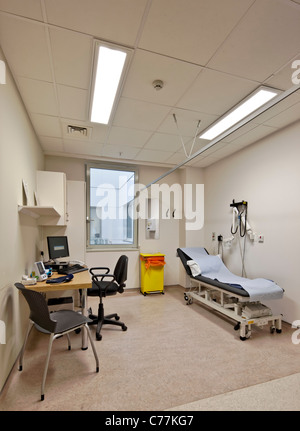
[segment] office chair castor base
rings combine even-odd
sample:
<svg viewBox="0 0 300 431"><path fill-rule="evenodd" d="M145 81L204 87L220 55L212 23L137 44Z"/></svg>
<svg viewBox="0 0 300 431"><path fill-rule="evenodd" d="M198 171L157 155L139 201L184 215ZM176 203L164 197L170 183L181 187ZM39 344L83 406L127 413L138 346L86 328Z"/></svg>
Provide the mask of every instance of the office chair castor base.
<svg viewBox="0 0 300 431"><path fill-rule="evenodd" d="M124 323L122 326L122 330L125 331L127 330L127 327Z"/></svg>
<svg viewBox="0 0 300 431"><path fill-rule="evenodd" d="M102 339L102 335L97 333L96 334L96 339L97 341L101 341Z"/></svg>

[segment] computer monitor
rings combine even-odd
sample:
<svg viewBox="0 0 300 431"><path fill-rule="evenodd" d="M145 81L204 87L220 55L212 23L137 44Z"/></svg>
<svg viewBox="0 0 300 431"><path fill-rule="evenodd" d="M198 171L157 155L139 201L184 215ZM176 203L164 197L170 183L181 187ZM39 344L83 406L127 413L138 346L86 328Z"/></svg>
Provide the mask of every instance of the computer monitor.
<svg viewBox="0 0 300 431"><path fill-rule="evenodd" d="M61 258L69 257L69 253L68 242L67 236L51 236L47 238L48 245L49 259L55 260Z"/></svg>

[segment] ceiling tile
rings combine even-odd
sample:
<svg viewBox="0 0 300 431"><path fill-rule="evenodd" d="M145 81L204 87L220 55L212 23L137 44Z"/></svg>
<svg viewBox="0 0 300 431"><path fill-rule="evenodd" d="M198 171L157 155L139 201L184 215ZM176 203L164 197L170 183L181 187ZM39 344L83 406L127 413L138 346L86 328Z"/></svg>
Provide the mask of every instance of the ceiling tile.
<svg viewBox="0 0 300 431"><path fill-rule="evenodd" d="M115 115L113 125L126 127L130 127L136 129L150 131L157 128L161 123L169 112L170 108L165 106L153 104L131 99L124 98L122 97L121 99Z"/></svg>
<svg viewBox="0 0 300 431"><path fill-rule="evenodd" d="M64 151L68 154L72 155L73 154L80 155L84 157L85 155L99 157L101 156L101 152L103 147L103 144L101 144L94 142L74 140L68 139L69 140L64 139Z"/></svg>
<svg viewBox="0 0 300 431"><path fill-rule="evenodd" d="M235 146L229 143L227 143L221 147L215 149L217 150L211 154L214 158L222 159L223 158L228 156L239 150L238 149L237 146Z"/></svg>
<svg viewBox="0 0 300 431"><path fill-rule="evenodd" d="M46 10L48 21L53 24L83 33L89 34L107 41L118 42L127 45L134 45L139 29L141 19L143 15L147 0L128 0L124 1L116 0L45 0Z"/></svg>
<svg viewBox="0 0 300 431"><path fill-rule="evenodd" d="M0 15L0 36L1 46L12 70L14 75L26 77L33 79L44 80L50 82L53 80L49 61L48 48L45 29L43 25L35 21L24 20L17 17Z"/></svg>
<svg viewBox="0 0 300 431"><path fill-rule="evenodd" d="M102 144L88 141L84 141L84 142L77 140L64 140L64 149L66 153L80 155L84 157L86 155L91 156L100 157L103 146Z"/></svg>
<svg viewBox="0 0 300 431"><path fill-rule="evenodd" d="M300 91L298 90L297 92L292 94L288 97L272 107L254 119L255 123L261 124L263 123L267 124L272 118L276 117L282 113L285 115L284 113L295 105L299 102L300 102ZM277 128L281 127L283 125L280 123L278 123ZM275 127L275 124L273 120L273 127ZM292 122L293 121L292 117L290 122ZM299 115L300 117L300 113L299 111Z"/></svg>
<svg viewBox="0 0 300 431"><path fill-rule="evenodd" d="M253 129L257 127L259 125L253 119L251 122L247 123L243 126L238 129L224 138L223 137L222 142L229 143L233 141L243 135L249 132Z"/></svg>
<svg viewBox="0 0 300 431"><path fill-rule="evenodd" d="M182 136L194 137L196 133L200 133L201 131L206 129L209 125L218 119L218 115L211 115L200 112L176 108L174 108L169 114L159 127L158 131L166 133L174 134L178 134L178 140ZM200 120L199 128L197 127Z"/></svg>
<svg viewBox="0 0 300 431"><path fill-rule="evenodd" d="M27 78L19 77L17 80L19 89L27 109L30 113L34 113L57 116L58 114L58 106L55 93L55 88L53 84L48 82L29 79Z"/></svg>
<svg viewBox="0 0 300 431"><path fill-rule="evenodd" d="M134 159L140 150L139 148L135 148L131 146L124 145L118 144L120 145L104 145L102 149L101 155L105 157L112 157L120 160L125 159L130 160Z"/></svg>
<svg viewBox="0 0 300 431"><path fill-rule="evenodd" d="M164 163L172 154L172 152L161 151L157 151L146 149L141 149L137 156L136 155L135 160Z"/></svg>
<svg viewBox="0 0 300 431"><path fill-rule="evenodd" d="M91 123L88 123L92 128L91 140L97 143L106 143L108 138L109 128L109 126L107 125Z"/></svg>
<svg viewBox="0 0 300 431"><path fill-rule="evenodd" d="M296 55L299 51L300 27L300 8L291 2L287 2L282 0L261 0L255 2L243 19L239 23L226 40L221 47L208 64L209 67L229 73L261 82L265 80L283 65Z"/></svg>
<svg viewBox="0 0 300 431"><path fill-rule="evenodd" d="M190 142L190 153L188 153L192 155L194 154L201 150L209 144L210 144L210 141L197 138L196 138L194 142ZM216 145L218 145L217 143Z"/></svg>
<svg viewBox="0 0 300 431"><path fill-rule="evenodd" d="M292 123L300 120L300 103L297 103L284 111L280 113L264 123L264 125L269 126L275 128L282 128Z"/></svg>
<svg viewBox="0 0 300 431"><path fill-rule="evenodd" d="M140 50L136 51L125 86L123 90L122 96L141 100L164 105L174 105L179 99L194 80L202 68L198 66L160 55ZM163 81L164 85L161 90L154 89L153 83L156 79Z"/></svg>
<svg viewBox="0 0 300 431"><path fill-rule="evenodd" d="M299 64L300 63L296 64L297 68L292 68L293 62L296 61L300 62L300 52L296 57L289 61L287 65L286 65L276 73L272 75L269 79L268 79L263 83L274 88L280 89L283 90L288 90L293 85L292 78L293 73L296 73L298 78L300 74L300 73L297 73L299 70Z"/></svg>
<svg viewBox="0 0 300 431"><path fill-rule="evenodd" d="M208 157L200 158L195 159L195 163L191 162L190 165L194 167L204 168L211 165L219 160L217 157L209 156Z"/></svg>
<svg viewBox="0 0 300 431"><path fill-rule="evenodd" d="M258 125L257 127L242 135L232 141L231 144L239 148L242 148L259 140L275 132L277 130L272 127L270 127L262 125Z"/></svg>
<svg viewBox="0 0 300 431"><path fill-rule="evenodd" d="M187 3L183 0L153 0L147 20L140 40L139 47L176 58L202 65L206 64L219 46L228 35L233 28L247 10L254 0L215 0L206 1L192 0Z"/></svg>
<svg viewBox="0 0 300 431"><path fill-rule="evenodd" d="M58 137L58 138L62 137L62 133L60 125L60 122L58 117L51 116L38 114L31 114L30 116L35 129L38 135L42 136L53 137Z"/></svg>
<svg viewBox="0 0 300 431"><path fill-rule="evenodd" d="M178 151L181 147L182 145L180 140L178 136L174 135L170 135L161 133L154 133L147 143L144 148L156 150L160 150L174 152ZM187 139L188 138L183 138L184 145L186 143Z"/></svg>
<svg viewBox="0 0 300 431"><path fill-rule="evenodd" d="M177 104L178 107L215 115L222 115L247 96L259 86L256 82L235 77L228 74L208 69L203 69L194 83Z"/></svg>
<svg viewBox="0 0 300 431"><path fill-rule="evenodd" d="M225 147L226 147L227 144L223 142L219 142L213 145L209 148L202 152L201 155L205 157L214 155L213 156L215 157L215 154L219 151ZM204 148L204 145L203 146Z"/></svg>
<svg viewBox="0 0 300 431"><path fill-rule="evenodd" d="M77 88L60 85L57 86L58 95L60 110L60 115L66 118L70 118L76 120L80 120L84 121L87 120L88 108L88 91Z"/></svg>
<svg viewBox="0 0 300 431"><path fill-rule="evenodd" d="M88 89L90 84L91 70L93 50L93 38L73 31L66 30L59 28L50 27L50 37L54 71L55 75L55 80L57 83L84 89Z"/></svg>
<svg viewBox="0 0 300 431"><path fill-rule="evenodd" d="M47 137L43 136L39 136L39 140L41 144L44 151L49 152L63 152L64 150L63 141L61 138Z"/></svg>
<svg viewBox="0 0 300 431"><path fill-rule="evenodd" d="M17 15L30 18L41 21L43 20L41 5L41 0L0 0L0 11L5 11Z"/></svg>
<svg viewBox="0 0 300 431"><path fill-rule="evenodd" d="M186 157L184 153L182 152L179 152L175 153L167 159L166 160L167 163L177 165L186 160Z"/></svg>
<svg viewBox="0 0 300 431"><path fill-rule="evenodd" d="M128 146L139 147L139 148L143 147L150 137L151 136L151 132L140 130L133 129L122 127L112 126L109 135L108 142L111 144L123 144Z"/></svg>

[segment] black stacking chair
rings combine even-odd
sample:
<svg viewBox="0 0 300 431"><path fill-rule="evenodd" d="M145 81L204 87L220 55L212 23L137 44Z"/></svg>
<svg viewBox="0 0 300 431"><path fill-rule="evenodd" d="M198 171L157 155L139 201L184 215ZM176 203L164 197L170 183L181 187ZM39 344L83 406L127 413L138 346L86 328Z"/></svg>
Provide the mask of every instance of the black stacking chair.
<svg viewBox="0 0 300 431"><path fill-rule="evenodd" d="M92 288L87 289L87 296L99 296L98 315L93 315L90 307L89 312L89 317L93 322L89 324L97 324L96 335L97 340L102 340L101 329L104 324L108 324L120 326L124 332L128 329L123 322L119 321L120 317L116 313L105 316L104 313L103 300L102 302L103 297L109 296L124 292L125 282L127 278L128 256L122 255L118 260L114 270L113 274L110 273L110 269L106 267L94 267L89 270L92 276Z"/></svg>
<svg viewBox="0 0 300 431"><path fill-rule="evenodd" d="M91 337L89 327L88 328L89 319L86 317L72 310L61 310L50 313L47 305L46 300L42 294L24 287L24 285L20 283L15 283L15 285L21 292L25 298L30 308L29 325L23 346L20 354L19 363L19 370L22 371L23 365L23 357L26 343L30 332L33 326L40 332L50 335L48 350L44 371L41 389L41 400L44 401L44 390L51 350L53 341L57 338L63 335L66 335L68 340L68 348L70 351L71 347L69 333L85 327L92 347L96 362L96 372L99 372L99 362L95 347Z"/></svg>

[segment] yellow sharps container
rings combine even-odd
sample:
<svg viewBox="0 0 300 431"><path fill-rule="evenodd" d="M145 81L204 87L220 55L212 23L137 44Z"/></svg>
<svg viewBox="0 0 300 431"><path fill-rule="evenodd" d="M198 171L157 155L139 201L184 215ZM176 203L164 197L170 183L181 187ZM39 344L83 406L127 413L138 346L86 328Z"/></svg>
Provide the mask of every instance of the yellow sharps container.
<svg viewBox="0 0 300 431"><path fill-rule="evenodd" d="M165 255L160 253L156 253L152 254L140 253L141 265L141 292L145 295L149 293L164 293L164 275Z"/></svg>

